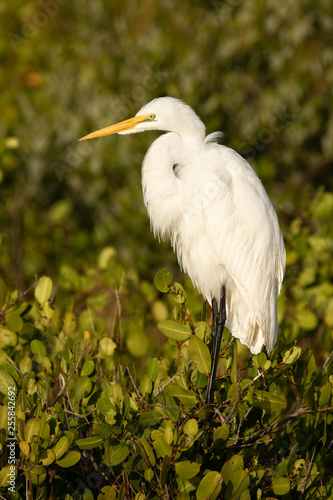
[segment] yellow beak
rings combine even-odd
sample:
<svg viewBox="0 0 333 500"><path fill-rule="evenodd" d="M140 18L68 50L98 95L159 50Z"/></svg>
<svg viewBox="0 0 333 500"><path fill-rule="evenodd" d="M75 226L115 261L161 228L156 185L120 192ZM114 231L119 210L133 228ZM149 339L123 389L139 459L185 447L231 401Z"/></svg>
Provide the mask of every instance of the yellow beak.
<svg viewBox="0 0 333 500"><path fill-rule="evenodd" d="M92 139L109 135L129 130L133 129L136 125L143 122L147 120L150 115L140 115L123 121L107 127L101 129L91 133L79 139L80 141L85 140Z"/></svg>

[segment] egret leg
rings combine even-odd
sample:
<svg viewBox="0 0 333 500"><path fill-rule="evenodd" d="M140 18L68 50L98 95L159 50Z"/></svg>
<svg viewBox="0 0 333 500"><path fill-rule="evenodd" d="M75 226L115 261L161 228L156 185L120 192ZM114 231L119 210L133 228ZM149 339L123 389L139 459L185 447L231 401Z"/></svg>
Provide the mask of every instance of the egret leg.
<svg viewBox="0 0 333 500"><path fill-rule="evenodd" d="M219 308L217 300L214 297L212 301L213 322L212 335L211 364L211 370L210 377L208 381L207 391L206 396L206 404L213 404L214 400L214 394L215 380L220 348L221 341L226 319L225 294L225 287L223 286L221 290L220 301Z"/></svg>

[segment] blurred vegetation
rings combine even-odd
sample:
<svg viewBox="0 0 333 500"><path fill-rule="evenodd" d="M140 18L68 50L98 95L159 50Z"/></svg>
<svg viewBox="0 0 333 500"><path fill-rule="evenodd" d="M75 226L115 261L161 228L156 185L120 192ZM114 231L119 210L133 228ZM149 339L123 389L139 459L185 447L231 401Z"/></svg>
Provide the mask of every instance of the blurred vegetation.
<svg viewBox="0 0 333 500"><path fill-rule="evenodd" d="M119 293L125 294L131 290L116 273L112 255L102 252L96 269L83 276L69 270L60 289L56 290L49 276L41 278L34 288L34 299L27 301L15 291L11 293L0 279L0 306L3 320L0 329L0 485L2 498L27 499L139 500L150 499L204 500L297 499L327 499L333 496L332 452L333 434L332 420L333 350L319 366L311 349L288 344L282 331L269 360L264 352L248 357L248 350L224 331L216 384L216 405L206 406L204 400L211 362L208 346L211 336L208 324L196 313L190 313L189 307L194 298L164 269L155 276L155 288L147 283L143 286L145 310L140 317L135 314L136 293L119 299ZM172 306L172 319L159 320L159 329L169 340L160 348L144 334L151 314L166 318L156 291L167 294ZM16 437L15 468L10 461L14 454L8 446ZM8 480L12 466L15 493L10 493ZM135 358L142 361L148 353L150 359L143 365L131 363ZM304 328L310 320L299 315ZM288 331L289 320L285 318L282 329ZM63 306L57 305L59 295L63 300ZM120 303L130 314L126 317Z"/></svg>
<svg viewBox="0 0 333 500"><path fill-rule="evenodd" d="M0 42L1 72L1 195L2 200L0 268L10 282L22 289L37 275L57 276L62 263L73 264L79 270L94 261L97 252L106 245L113 245L126 269L150 279L162 264L177 269L169 244L160 245L151 235L140 188L140 166L145 152L156 135L152 133L129 137L113 137L79 144L76 140L87 132L133 115L145 103L158 96L169 95L181 98L193 107L206 124L208 132L223 130L227 144L245 155L258 172L277 210L284 233L293 218L303 211L320 186L332 191L332 178L329 174L333 156L333 47L332 43L333 19L329 1L248 2L237 0L207 2L187 0L175 9L174 2L149 0L117 2L62 0L3 3L0 12L2 25L6 31Z"/></svg>
<svg viewBox="0 0 333 500"><path fill-rule="evenodd" d="M289 403L284 415L292 414L292 385L296 383L295 404L313 410L330 405L328 393L332 383L332 362L321 371L332 350L333 304L333 272L332 257L333 183L332 179L333 141L333 16L330 2L260 0L256 2L186 0L175 7L175 2L150 0L113 2L79 0L14 0L0 4L0 16L3 34L0 40L1 73L0 174L1 209L0 218L0 274L10 291L1 297L0 368L14 379L21 395L20 419L24 422L51 414L59 377L65 380L73 372L77 381L84 366L76 365L86 339L93 349L79 361L95 367L88 374L90 391L77 395L73 385L62 402L62 410L70 411L73 397L80 415L92 410L98 397L113 398L106 381L112 377L136 403L138 414L148 409L133 393L133 385L124 372L126 365L136 370L136 382L151 405L156 391L146 389L159 380L180 373L171 361L178 355L174 339L165 342L155 323L173 319L186 324L186 317L177 317L175 298L167 300L151 285L156 271L162 267L170 269L187 290L186 305L194 323L206 319L199 296L179 269L168 242L158 243L151 233L141 194L140 167L144 154L158 133L139 134L129 137L115 136L80 144L76 141L86 133L134 115L141 106L156 97L166 95L181 98L195 109L206 125L208 133L223 130L225 144L241 152L258 172L278 214L287 249L287 271L278 304L281 353L301 345L303 364L309 361L302 380L294 365L287 385L277 367L284 357L277 353L269 376L279 375L276 391ZM305 495L305 481L321 481L325 473L329 485L327 457L333 447L327 418L306 416L309 442L298 456L294 451L289 463L275 475L291 479L291 498L320 498ZM264 370L266 359L249 357L249 351L238 344L239 378L254 377L253 366ZM62 419L44 450L49 449L69 431L77 441L77 415L71 421ZM51 277L54 285L45 307L36 296L36 285L43 274ZM126 429L133 441L138 431L126 427L134 414L122 412L122 404L115 409L122 433ZM33 459L21 449L20 459L28 470L32 459L39 467L45 458L36 452L41 443L31 437L30 446L35 443ZM232 431L237 434L245 406L254 400L244 391L234 409L238 416ZM229 378L220 385L220 398L229 397L235 374L229 361L223 365ZM163 372L155 380L145 366L148 358L164 359ZM304 421L295 419L296 432L288 438L287 455L305 437L299 433ZM250 488L258 489L247 454L237 466L251 476ZM92 424L107 415L93 412L80 436L90 438ZM274 474L266 473L262 498L272 497ZM183 381L197 396L206 384L193 389L193 365ZM117 364L105 361L114 342ZM81 461L82 470L74 469L81 482L89 467ZM221 485L225 498L232 498L233 486ZM181 458L196 462L190 446ZM264 424L271 425L273 417L262 409ZM146 489L151 474L141 463ZM175 454L169 478L177 478ZM309 395L304 388L315 381L315 392ZM276 440L269 453L272 461L279 444ZM190 494L178 480L178 494ZM208 424L207 435L218 425L214 419ZM48 402L39 399L31 378ZM185 346L181 352L182 360L191 360ZM160 464L158 455L154 472L161 478ZM114 485L121 499L121 480ZM286 492L286 481L274 489ZM140 491L138 478L133 482L136 494ZM170 421L174 428L179 414L174 414ZM127 456L136 463L138 451ZM321 474L311 474L314 463ZM152 446L148 430L143 437ZM92 408L85 396L93 396ZM2 387L2 402L8 403ZM65 477L58 467L57 478ZM227 452L219 461L229 460ZM7 357L19 371L5 361ZM68 451L77 454L77 446Z"/></svg>

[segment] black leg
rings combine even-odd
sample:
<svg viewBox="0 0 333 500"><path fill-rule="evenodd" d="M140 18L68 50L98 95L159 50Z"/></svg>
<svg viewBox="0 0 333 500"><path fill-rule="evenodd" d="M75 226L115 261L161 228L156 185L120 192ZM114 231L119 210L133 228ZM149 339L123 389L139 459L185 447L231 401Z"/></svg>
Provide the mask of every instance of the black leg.
<svg viewBox="0 0 333 500"><path fill-rule="evenodd" d="M219 356L220 346L226 318L225 295L225 287L223 286L221 290L220 303L220 307L218 307L218 302L214 297L212 301L213 323L212 334L212 338L211 361L212 359L210 377L208 381L207 391L206 396L206 404L213 404L214 400L214 390L216 373Z"/></svg>

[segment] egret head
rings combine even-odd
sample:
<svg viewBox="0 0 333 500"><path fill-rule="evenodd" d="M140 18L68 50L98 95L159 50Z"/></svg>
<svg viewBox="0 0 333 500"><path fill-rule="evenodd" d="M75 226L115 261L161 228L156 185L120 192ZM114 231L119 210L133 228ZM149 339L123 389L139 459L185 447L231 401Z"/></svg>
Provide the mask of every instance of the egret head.
<svg viewBox="0 0 333 500"><path fill-rule="evenodd" d="M123 135L141 132L151 130L157 130L177 133L182 137L189 135L198 134L204 138L205 134L205 127L193 109L180 100L170 97L157 98L142 107L138 113L132 118L104 128L90 134L79 140L85 140L117 133Z"/></svg>

